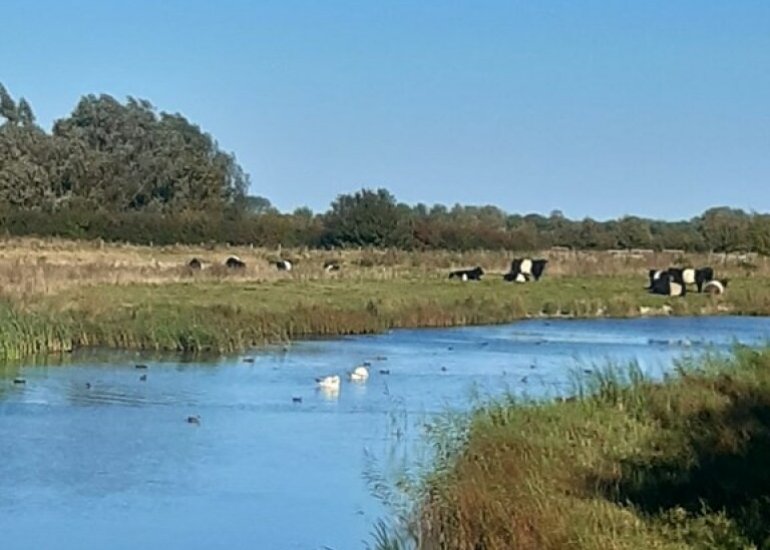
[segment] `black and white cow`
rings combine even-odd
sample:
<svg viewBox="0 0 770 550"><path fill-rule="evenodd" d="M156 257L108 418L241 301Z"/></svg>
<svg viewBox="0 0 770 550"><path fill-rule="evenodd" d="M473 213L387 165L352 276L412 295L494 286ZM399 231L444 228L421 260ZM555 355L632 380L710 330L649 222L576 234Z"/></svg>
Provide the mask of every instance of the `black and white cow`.
<svg viewBox="0 0 770 550"><path fill-rule="evenodd" d="M648 290L652 288L656 280L657 280L667 271L663 270L659 270L651 269L649 271L649 283Z"/></svg>
<svg viewBox="0 0 770 550"><path fill-rule="evenodd" d="M714 279L714 271L712 267L692 268L672 268L668 268L668 272L674 277L674 280L680 284L689 285L695 284L697 288L698 292L702 292L704 283Z"/></svg>
<svg viewBox="0 0 770 550"><path fill-rule="evenodd" d="M503 277L504 280L510 282L524 283L529 281L529 277L521 272L515 273L512 270L511 272L504 274Z"/></svg>
<svg viewBox="0 0 770 550"><path fill-rule="evenodd" d="M728 279L719 280L713 279L704 283L702 292L713 295L720 295L724 293L727 287L728 283Z"/></svg>
<svg viewBox="0 0 770 550"><path fill-rule="evenodd" d="M548 261L544 259L517 258L512 261L510 272L504 275L504 280L515 282L526 282L532 280L538 281L542 276Z"/></svg>
<svg viewBox="0 0 770 550"><path fill-rule="evenodd" d="M338 271L342 268L341 267L339 262L335 260L328 260L324 262L324 270L327 272L331 272Z"/></svg>
<svg viewBox="0 0 770 550"><path fill-rule="evenodd" d="M291 271L293 268L293 262L286 260L282 259L274 262L272 262L279 271Z"/></svg>
<svg viewBox="0 0 770 550"><path fill-rule="evenodd" d="M712 267L707 266L695 270L695 283L699 292L703 291L704 284L709 281L714 280L714 271Z"/></svg>
<svg viewBox="0 0 770 550"><path fill-rule="evenodd" d="M245 269L246 265L239 257L235 256L229 256L225 262L225 266L230 269Z"/></svg>
<svg viewBox="0 0 770 550"><path fill-rule="evenodd" d="M672 273L665 271L652 281L649 291L654 294L670 296L686 296L686 285L683 283L678 281Z"/></svg>
<svg viewBox="0 0 770 550"><path fill-rule="evenodd" d="M463 281L480 281L484 274L484 270L478 266L473 269L451 271L449 275L449 279L459 278Z"/></svg>

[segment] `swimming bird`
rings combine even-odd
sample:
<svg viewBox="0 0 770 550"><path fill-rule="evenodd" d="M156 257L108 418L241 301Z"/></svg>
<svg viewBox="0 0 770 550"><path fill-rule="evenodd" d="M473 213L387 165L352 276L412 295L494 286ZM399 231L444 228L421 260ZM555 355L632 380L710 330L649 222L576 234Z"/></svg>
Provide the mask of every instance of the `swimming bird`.
<svg viewBox="0 0 770 550"><path fill-rule="evenodd" d="M447 370L448 370L446 366L442 366L441 369L442 372L447 372Z"/></svg>
<svg viewBox="0 0 770 550"><path fill-rule="evenodd" d="M328 376L316 378L316 382L319 388L329 390L339 390L340 384L340 377L337 375Z"/></svg>
<svg viewBox="0 0 770 550"><path fill-rule="evenodd" d="M302 397L297 396L293 396L292 398L292 402L295 403L299 404L303 401Z"/></svg>
<svg viewBox="0 0 770 550"><path fill-rule="evenodd" d="M201 424L201 420L200 415L196 415L192 416L188 416L186 420L187 423L200 426L199 425Z"/></svg>
<svg viewBox="0 0 770 550"><path fill-rule="evenodd" d="M147 381L147 376L148 375L144 374L140 376L139 380L142 381Z"/></svg>
<svg viewBox="0 0 770 550"><path fill-rule="evenodd" d="M90 382L86 382L85 384L85 388L87 389L91 389L92 386Z"/></svg>
<svg viewBox="0 0 770 550"><path fill-rule="evenodd" d="M388 375L390 374L390 370L388 369L380 369L379 372L379 374L384 375Z"/></svg>
<svg viewBox="0 0 770 550"><path fill-rule="evenodd" d="M145 364L136 364L135 367L137 369L146 369L149 367Z"/></svg>
<svg viewBox="0 0 770 550"><path fill-rule="evenodd" d="M245 357L243 360L243 362L248 363L253 363L255 362L255 358L253 357Z"/></svg>
<svg viewBox="0 0 770 550"><path fill-rule="evenodd" d="M26 380L23 378L15 378L13 381L14 384L26 384Z"/></svg>
<svg viewBox="0 0 770 550"><path fill-rule="evenodd" d="M369 372L366 366L358 366L349 374L350 380L356 382L365 382L369 376Z"/></svg>

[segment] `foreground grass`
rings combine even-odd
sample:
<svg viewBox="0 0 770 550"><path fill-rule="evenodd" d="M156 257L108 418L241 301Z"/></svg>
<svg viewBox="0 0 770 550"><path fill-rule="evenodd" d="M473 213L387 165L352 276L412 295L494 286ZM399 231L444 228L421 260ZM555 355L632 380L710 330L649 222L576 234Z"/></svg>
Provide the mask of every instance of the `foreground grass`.
<svg viewBox="0 0 770 550"><path fill-rule="evenodd" d="M569 277L545 279L537 284L517 285L493 279L477 283L464 283L418 276L397 279L286 279L262 282L193 280L159 284L138 284L85 286L20 302L7 301L0 309L0 356L10 358L39 353L64 351L79 347L110 347L197 352L226 352L271 342L281 342L300 337L371 333L397 327L435 327L506 322L533 316L622 317L650 314L704 314L725 313L762 314L770 312L770 281L739 283L722 299L693 294L684 299L651 296L645 293L638 278L624 277L596 278Z"/></svg>
<svg viewBox="0 0 770 550"><path fill-rule="evenodd" d="M731 360L708 358L697 364L681 366L677 375L660 384L645 380L637 369L605 371L591 379L574 400L536 403L497 402L474 411L466 421L442 427L432 438L438 451L435 466L413 495L415 506L394 528L377 527L378 548L402 548L473 550L520 549L733 549L770 548L770 350L739 349Z"/></svg>

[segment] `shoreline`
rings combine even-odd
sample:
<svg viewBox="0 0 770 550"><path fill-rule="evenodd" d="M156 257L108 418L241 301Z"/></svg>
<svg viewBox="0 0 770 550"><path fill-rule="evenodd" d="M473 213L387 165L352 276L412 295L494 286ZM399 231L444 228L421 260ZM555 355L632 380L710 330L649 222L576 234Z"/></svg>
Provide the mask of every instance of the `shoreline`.
<svg viewBox="0 0 770 550"><path fill-rule="evenodd" d="M442 303L432 299L406 303L380 311L371 299L346 309L332 303L327 309L309 303L284 312L274 308L253 313L212 303L187 315L185 309L160 311L156 304L147 304L148 311L127 310L116 316L79 310L51 311L16 311L8 306L0 312L0 361L17 361L27 357L66 354L77 350L102 349L121 351L152 351L174 353L193 357L206 356L214 357L305 339L375 334L394 329L423 329L506 324L526 320L571 320L647 318L674 316L760 316L769 313L751 308L743 308L721 301L705 301L702 296L695 307L677 302L654 305L630 305L624 302L621 309L612 302L594 298L573 302L565 309L548 301L534 302L534 307L515 302L494 304L462 294Z"/></svg>

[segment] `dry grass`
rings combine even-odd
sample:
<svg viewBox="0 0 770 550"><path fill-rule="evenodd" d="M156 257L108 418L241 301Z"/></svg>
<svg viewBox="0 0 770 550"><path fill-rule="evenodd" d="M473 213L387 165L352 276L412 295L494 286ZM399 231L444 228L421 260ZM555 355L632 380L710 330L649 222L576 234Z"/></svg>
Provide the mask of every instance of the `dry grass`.
<svg viewBox="0 0 770 550"><path fill-rule="evenodd" d="M389 280L407 277L445 278L447 269L480 265L492 276L506 272L515 254L492 251L452 252L448 251L410 252L398 250L361 250L327 251L303 249L271 249L217 245L196 247L179 245L156 247L53 239L15 238L0 241L0 296L13 299L23 299L55 294L78 287L100 285L160 284L189 281L193 276L196 281L239 281L264 282L288 279L304 281L321 279L364 280ZM551 260L547 269L547 277L610 277L635 276L644 281L646 269L675 265L713 265L720 276L734 278L770 278L770 259L756 256L715 254L686 256L676 252L626 251L580 252L554 250L531 254ZM237 255L246 262L246 270L232 272L221 265L229 255ZM269 262L281 258L295 260L295 270L290 273L279 272ZM340 260L344 268L338 273L324 273L323 262L330 259ZM184 267L194 256L204 261L204 270L196 273Z"/></svg>

